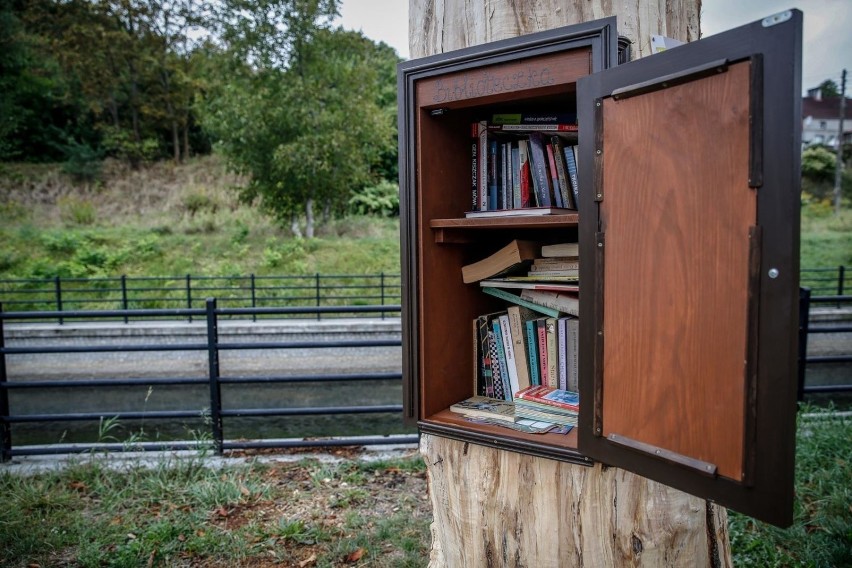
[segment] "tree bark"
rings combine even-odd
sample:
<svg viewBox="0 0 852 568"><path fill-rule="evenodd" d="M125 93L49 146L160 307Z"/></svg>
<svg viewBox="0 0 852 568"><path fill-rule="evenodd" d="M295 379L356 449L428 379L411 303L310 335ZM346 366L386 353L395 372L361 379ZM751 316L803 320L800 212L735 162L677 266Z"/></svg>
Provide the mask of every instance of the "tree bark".
<svg viewBox="0 0 852 568"><path fill-rule="evenodd" d="M660 567L667 566L698 567L731 567L726 510L703 500L616 468L599 465L588 467L514 453L425 434L421 439L421 452L427 465L430 495L434 513L430 567L526 566L531 567Z"/></svg>
<svg viewBox="0 0 852 568"><path fill-rule="evenodd" d="M431 567L453 566L649 566L731 566L726 509L633 474L599 464L591 467L528 456L426 434L421 437L421 453L426 461L433 511ZM618 17L619 34L631 40L634 59L650 53L650 36L655 33L684 41L698 40L701 0L537 0L409 0L410 53L415 58L613 15Z"/></svg>
<svg viewBox="0 0 852 568"><path fill-rule="evenodd" d="M650 54L650 36L655 33L683 41L692 41L699 38L699 17L702 0L644 0L629 2L625 0L476 0L409 0L409 40L411 57L416 58L516 36L615 15L618 19L618 32L632 41L634 58Z"/></svg>
<svg viewBox="0 0 852 568"><path fill-rule="evenodd" d="M310 239L314 237L314 202L313 198L308 198L305 205L306 217L306 227L305 234L306 238Z"/></svg>

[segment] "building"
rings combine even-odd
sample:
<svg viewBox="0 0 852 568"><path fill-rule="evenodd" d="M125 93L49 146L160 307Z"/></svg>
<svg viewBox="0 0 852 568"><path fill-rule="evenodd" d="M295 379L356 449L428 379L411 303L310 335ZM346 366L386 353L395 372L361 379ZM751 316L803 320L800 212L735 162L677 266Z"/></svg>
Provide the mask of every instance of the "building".
<svg viewBox="0 0 852 568"><path fill-rule="evenodd" d="M818 144L823 144L830 147L836 148L839 123L839 117L840 97L823 98L819 88L808 90L808 95L802 99L802 118L803 122L802 139L803 146ZM852 99L847 98L846 103L844 125L843 144L852 144Z"/></svg>

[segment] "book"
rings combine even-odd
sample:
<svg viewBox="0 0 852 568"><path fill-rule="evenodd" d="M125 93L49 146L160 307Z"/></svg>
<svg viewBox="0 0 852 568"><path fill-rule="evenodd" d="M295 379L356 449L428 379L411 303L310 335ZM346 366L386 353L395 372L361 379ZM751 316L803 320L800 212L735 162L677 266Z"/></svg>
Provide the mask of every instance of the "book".
<svg viewBox="0 0 852 568"><path fill-rule="evenodd" d="M497 344L494 332L489 322L487 332L489 359L491 363L493 391L494 398L505 399L505 394L502 369L500 365L500 360L498 355Z"/></svg>
<svg viewBox="0 0 852 568"><path fill-rule="evenodd" d="M532 386L518 392L516 398L520 400L533 402L571 411L579 411L579 393L545 386Z"/></svg>
<svg viewBox="0 0 852 568"><path fill-rule="evenodd" d="M539 124L489 124L488 128L491 130L501 131L526 132L578 132L578 124L558 123Z"/></svg>
<svg viewBox="0 0 852 568"><path fill-rule="evenodd" d="M546 322L547 318L540 318L536 320L537 343L538 351L540 383L542 385L548 385L548 359L549 355L547 347Z"/></svg>
<svg viewBox="0 0 852 568"><path fill-rule="evenodd" d="M560 257L579 256L579 243L561 243L541 246L541 257Z"/></svg>
<svg viewBox="0 0 852 568"><path fill-rule="evenodd" d="M513 397L514 393L520 390L518 372L518 362L516 361L515 346L511 333L510 322L508 314L504 314L499 317L499 329L501 333L504 353L508 375L510 388L509 393ZM505 399L511 400L510 396Z"/></svg>
<svg viewBox="0 0 852 568"><path fill-rule="evenodd" d="M476 124L478 141L477 148L477 168L478 206L473 207L474 210L487 210L488 206L488 162L487 158L488 152L488 133L486 121L480 121Z"/></svg>
<svg viewBox="0 0 852 568"><path fill-rule="evenodd" d="M565 146L562 138L555 135L551 137L551 146L553 150L555 166L559 183L559 188L566 208L577 209L578 205L575 198L573 187L569 178L569 169L566 162L565 151ZM576 166L574 169L574 183L576 183Z"/></svg>
<svg viewBox="0 0 852 568"><path fill-rule="evenodd" d="M478 123L473 123L472 128L471 159L471 210L478 210L481 208L478 184L479 175L478 174L478 149L479 143L478 139L479 135L478 128Z"/></svg>
<svg viewBox="0 0 852 568"><path fill-rule="evenodd" d="M526 419L542 421L557 424L569 426L576 426L578 419L578 413L574 412L565 413L556 411L555 407L549 407L545 405L528 404L520 399L515 402L515 415L520 419Z"/></svg>
<svg viewBox="0 0 852 568"><path fill-rule="evenodd" d="M559 186L559 182L557 173L552 144L546 143L545 147L550 177L554 203L559 207L566 208Z"/></svg>
<svg viewBox="0 0 852 568"><path fill-rule="evenodd" d="M483 292L511 303L531 309L539 313L553 317L557 317L560 313L559 310L535 303L527 300L517 295L495 287L482 287Z"/></svg>
<svg viewBox="0 0 852 568"><path fill-rule="evenodd" d="M527 124L573 124L577 122L577 118L576 114L570 113L552 113L530 112L528 113L518 112L516 113L497 113L492 116L491 124L496 125L505 125L512 124L516 125Z"/></svg>
<svg viewBox="0 0 852 568"><path fill-rule="evenodd" d="M508 401L496 399L491 397L474 396L449 406L451 411L467 416L479 417L508 422L517 422L518 418L515 414L515 407L514 403Z"/></svg>
<svg viewBox="0 0 852 568"><path fill-rule="evenodd" d="M539 290L525 289L521 291L521 299L555 310L560 313L579 316L579 300L577 295L568 293Z"/></svg>
<svg viewBox="0 0 852 568"><path fill-rule="evenodd" d="M546 347L547 351L547 380L546 384L554 388L558 388L558 355L557 318L547 318L545 321Z"/></svg>
<svg viewBox="0 0 852 568"><path fill-rule="evenodd" d="M507 314L511 338L513 345L515 365L518 382L518 390L523 389L531 385L529 366L529 358L527 352L527 342L524 334L525 322L532 319L536 316L531 310L518 306L510 306L507 310Z"/></svg>
<svg viewBox="0 0 852 568"><path fill-rule="evenodd" d="M535 201L530 174L530 167L528 149L528 140L522 139L518 141L519 159L519 175L521 198L521 208L535 207L539 204Z"/></svg>
<svg viewBox="0 0 852 568"><path fill-rule="evenodd" d="M579 285L572 283L552 282L526 281L508 277L510 278L502 278L488 279L480 281L480 286L485 287L493 287L513 289L525 289L544 290L562 292L579 292Z"/></svg>
<svg viewBox="0 0 852 568"><path fill-rule="evenodd" d="M520 184L520 173L519 154L518 141L511 142L510 151L510 165L512 185L513 203L514 208L518 209L523 207Z"/></svg>
<svg viewBox="0 0 852 568"><path fill-rule="evenodd" d="M498 151L498 144L496 139L488 138L487 142L488 146L487 164L488 164L487 180L488 194L488 209L491 210L499 209L499 184Z"/></svg>
<svg viewBox="0 0 852 568"><path fill-rule="evenodd" d="M525 275L507 275L500 280L523 282L554 283L564 282L565 283L579 283L579 271L561 270L563 271L542 271L530 272Z"/></svg>
<svg viewBox="0 0 852 568"><path fill-rule="evenodd" d="M527 355L529 361L530 381L531 385L537 385L541 384L540 379L538 353L538 340L535 320L531 319L524 322L524 333L526 341Z"/></svg>
<svg viewBox="0 0 852 568"><path fill-rule="evenodd" d="M522 208L482 211L469 211L464 213L466 218L489 218L519 216L534 216L557 215L573 214L577 211L556 207L528 207Z"/></svg>
<svg viewBox="0 0 852 568"><path fill-rule="evenodd" d="M534 259L529 271L537 271L558 270L571 269L575 270L579 269L579 259L576 257L554 257L552 258L540 258Z"/></svg>
<svg viewBox="0 0 852 568"><path fill-rule="evenodd" d="M579 320L576 318L569 318L566 322L566 342L567 346L566 359L566 391L579 392L579 376L578 369L579 347Z"/></svg>
<svg viewBox="0 0 852 568"><path fill-rule="evenodd" d="M567 320L570 318L564 317L557 318L557 347L558 369L558 388L567 390L568 357L567 356Z"/></svg>
<svg viewBox="0 0 852 568"><path fill-rule="evenodd" d="M539 255L540 244L533 241L526 241L515 239L498 251L479 261L462 267L462 279L465 284L527 268L535 257Z"/></svg>
<svg viewBox="0 0 852 568"><path fill-rule="evenodd" d="M573 194L573 198L577 208L579 208L579 191L576 153L577 145L573 146L567 146L563 148L563 154L566 164L566 171L571 190Z"/></svg>
<svg viewBox="0 0 852 568"><path fill-rule="evenodd" d="M535 192L539 206L549 207L554 205L550 195L550 189L549 170L545 151L544 138L540 133L531 133L529 136L529 158L531 166L531 175Z"/></svg>

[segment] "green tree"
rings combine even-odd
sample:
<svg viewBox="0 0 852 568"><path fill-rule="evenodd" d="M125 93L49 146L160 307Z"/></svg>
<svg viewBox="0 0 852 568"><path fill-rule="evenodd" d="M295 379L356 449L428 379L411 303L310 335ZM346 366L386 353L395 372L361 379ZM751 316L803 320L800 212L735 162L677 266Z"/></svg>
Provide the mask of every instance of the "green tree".
<svg viewBox="0 0 852 568"><path fill-rule="evenodd" d="M823 98L836 98L840 96L840 91L838 86L836 82L830 79L829 79L822 82L819 86L820 91Z"/></svg>
<svg viewBox="0 0 852 568"><path fill-rule="evenodd" d="M304 213L306 237L314 236L314 208L319 205L326 211L345 211L351 193L375 180L379 159L393 144L393 117L379 104L380 80L375 65L376 45L358 33L328 29L336 10L336 2L312 0L270 0L257 3L230 1L230 13L252 11L238 21L220 20L224 22L222 37L228 41L228 52L232 57L226 76L216 83L205 106L204 125L213 133L233 169L249 175L249 181L240 191L244 201L257 201L262 208L283 223L289 223L294 234L301 235L299 220Z"/></svg>

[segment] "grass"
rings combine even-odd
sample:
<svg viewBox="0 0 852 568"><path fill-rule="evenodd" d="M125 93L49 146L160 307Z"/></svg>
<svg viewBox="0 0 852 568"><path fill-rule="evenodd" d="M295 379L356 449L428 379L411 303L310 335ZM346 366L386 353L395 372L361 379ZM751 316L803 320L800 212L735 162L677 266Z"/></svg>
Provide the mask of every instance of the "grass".
<svg viewBox="0 0 852 568"><path fill-rule="evenodd" d="M118 472L106 467L103 458L93 457L63 471L21 477L0 472L0 490L7 500L0 514L0 566L93 566L335 566L359 561L364 566L423 566L428 555L430 514L425 485L425 465L416 457L370 463L351 459L330 465L311 458L295 463L252 461L219 469L206 468L202 458L163 463L153 468L133 467Z"/></svg>
<svg viewBox="0 0 852 568"><path fill-rule="evenodd" d="M355 563L365 566L426 566L428 558L431 514L425 479L425 466L419 457L373 462L345 459L336 464L309 459L293 463L251 461L218 469L207 468L202 456L185 461L163 462L151 469L133 467L119 472L108 468L106 459L93 455L64 470L21 477L0 471L0 491L6 502L0 513L0 567L53 566L335 566ZM805 408L803 412L816 418L800 416L797 443L795 520L792 528L780 529L729 511L729 530L735 566L832 567L852 564L852 420L825 409Z"/></svg>

